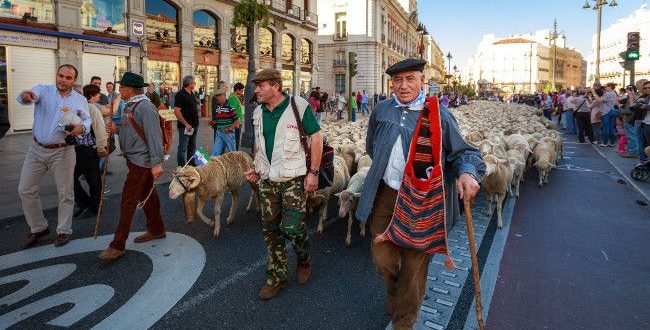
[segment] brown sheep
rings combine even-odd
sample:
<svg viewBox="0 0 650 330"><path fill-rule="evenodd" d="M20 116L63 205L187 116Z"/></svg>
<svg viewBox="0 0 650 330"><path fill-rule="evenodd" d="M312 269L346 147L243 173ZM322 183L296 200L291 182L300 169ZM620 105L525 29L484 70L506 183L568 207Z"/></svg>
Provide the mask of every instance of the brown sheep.
<svg viewBox="0 0 650 330"><path fill-rule="evenodd" d="M200 167L187 166L174 175L169 187L169 199L175 199L183 194L186 211L187 223L194 222L194 214L188 210L193 209L196 194L198 197L198 203L196 210L200 219L210 226L214 226L213 236L218 236L220 232L220 220L221 206L226 192L230 192L232 196L231 206L226 223L229 224L233 222L238 203L241 187L246 181L244 172L254 167L251 157L245 152L237 151L214 157L204 166ZM214 210L214 221L202 214L207 199L214 199L215 203ZM257 186L254 185L247 208L248 212L252 207L256 196Z"/></svg>

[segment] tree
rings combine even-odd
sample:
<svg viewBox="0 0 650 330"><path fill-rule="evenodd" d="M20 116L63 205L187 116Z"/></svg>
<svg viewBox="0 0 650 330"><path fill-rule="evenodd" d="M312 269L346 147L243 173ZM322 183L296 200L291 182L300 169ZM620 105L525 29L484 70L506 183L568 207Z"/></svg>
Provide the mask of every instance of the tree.
<svg viewBox="0 0 650 330"><path fill-rule="evenodd" d="M256 0L243 0L234 6L233 11L234 16L232 22L232 27L245 27L247 32L248 70L247 81L244 95L245 111L244 122L242 126L242 135L241 142L242 146L253 148L253 138L252 121L253 109L254 84L251 82L254 76L256 71L254 59L255 54L254 41L255 27L262 27L266 28L269 24L271 18L269 9L267 5Z"/></svg>

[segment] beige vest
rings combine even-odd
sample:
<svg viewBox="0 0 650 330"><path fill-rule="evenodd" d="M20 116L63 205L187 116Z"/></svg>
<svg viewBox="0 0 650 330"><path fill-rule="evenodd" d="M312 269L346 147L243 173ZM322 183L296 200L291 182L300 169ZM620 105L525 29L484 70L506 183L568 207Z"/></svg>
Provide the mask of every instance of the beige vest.
<svg viewBox="0 0 650 330"><path fill-rule="evenodd" d="M297 177L307 174L306 155L300 141L300 135L290 102L277 124L272 155L272 159L269 160L266 154L265 142L263 131L262 118L263 118L261 105L254 110L253 117L253 124L255 139L255 143L257 150L254 161L255 169L260 175L262 179L269 179L275 182L285 182ZM308 103L303 98L294 96L301 120L308 105ZM311 140L308 137L308 146Z"/></svg>

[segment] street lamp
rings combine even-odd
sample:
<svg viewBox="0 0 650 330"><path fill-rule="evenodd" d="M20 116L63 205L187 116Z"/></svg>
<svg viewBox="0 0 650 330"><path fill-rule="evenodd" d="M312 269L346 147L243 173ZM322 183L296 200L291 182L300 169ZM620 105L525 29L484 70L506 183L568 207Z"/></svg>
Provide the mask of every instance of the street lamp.
<svg viewBox="0 0 650 330"><path fill-rule="evenodd" d="M447 53L446 57L448 60L448 70L446 75L447 81L447 87L450 91L451 89L450 83L451 73L451 69L450 62L453 57L452 56L450 52Z"/></svg>
<svg viewBox="0 0 650 330"><path fill-rule="evenodd" d="M609 3L605 0L591 0L596 3L591 7L588 0L586 0L582 8L586 10L591 8L597 11L597 36L596 59L596 65L595 82L600 82L600 48L601 34L602 12L602 7ZM614 7L618 5L615 0L612 0L609 4L610 7Z"/></svg>
<svg viewBox="0 0 650 330"><path fill-rule="evenodd" d="M454 65L453 69L455 81L456 83L455 89L455 93L458 94L458 80L457 76L458 74L458 70L456 65Z"/></svg>

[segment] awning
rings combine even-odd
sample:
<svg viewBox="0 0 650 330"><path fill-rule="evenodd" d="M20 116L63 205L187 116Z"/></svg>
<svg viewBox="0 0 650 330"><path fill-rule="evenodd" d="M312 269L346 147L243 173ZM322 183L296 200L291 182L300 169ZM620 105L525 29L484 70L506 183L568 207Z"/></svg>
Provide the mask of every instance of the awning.
<svg viewBox="0 0 650 330"><path fill-rule="evenodd" d="M140 47L140 43L128 41L97 36L93 36L80 34L63 32L52 30L37 28L33 27L12 25L13 24L0 23L0 29L5 30L20 32L32 33L51 36L73 39L77 39L113 44L123 45L133 47Z"/></svg>

